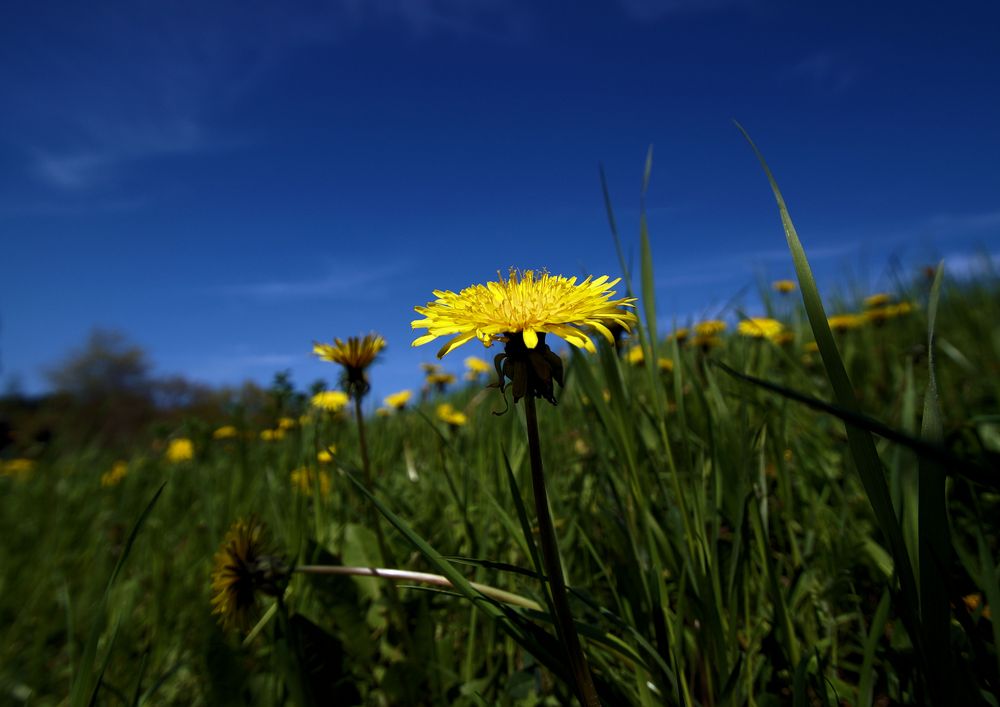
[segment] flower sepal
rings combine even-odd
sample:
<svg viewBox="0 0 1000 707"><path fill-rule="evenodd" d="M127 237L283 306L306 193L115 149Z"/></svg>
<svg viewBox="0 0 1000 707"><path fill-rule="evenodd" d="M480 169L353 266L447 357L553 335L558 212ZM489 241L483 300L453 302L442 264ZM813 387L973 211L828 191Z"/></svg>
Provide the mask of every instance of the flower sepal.
<svg viewBox="0 0 1000 707"><path fill-rule="evenodd" d="M536 346L528 348L520 332L509 332L504 335L505 343L505 351L494 358L494 363L498 376L498 382L493 386L498 387L506 400L505 391L509 384L515 404L526 395L542 398L554 405L557 405L554 383L564 386L564 368L562 359L549 348L545 341L545 333L538 333ZM503 414L506 410L497 414Z"/></svg>

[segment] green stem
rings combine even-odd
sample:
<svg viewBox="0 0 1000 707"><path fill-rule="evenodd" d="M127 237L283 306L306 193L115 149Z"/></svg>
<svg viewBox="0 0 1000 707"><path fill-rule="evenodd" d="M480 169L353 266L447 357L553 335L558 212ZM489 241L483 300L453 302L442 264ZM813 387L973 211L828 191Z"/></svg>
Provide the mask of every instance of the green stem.
<svg viewBox="0 0 1000 707"><path fill-rule="evenodd" d="M599 707L600 703L571 613L553 522L549 510L543 471L534 397L530 392L524 398L532 478L532 486L538 520L540 541L544 566L552 596L558 633L567 653L576 684L577 696L585 707Z"/></svg>

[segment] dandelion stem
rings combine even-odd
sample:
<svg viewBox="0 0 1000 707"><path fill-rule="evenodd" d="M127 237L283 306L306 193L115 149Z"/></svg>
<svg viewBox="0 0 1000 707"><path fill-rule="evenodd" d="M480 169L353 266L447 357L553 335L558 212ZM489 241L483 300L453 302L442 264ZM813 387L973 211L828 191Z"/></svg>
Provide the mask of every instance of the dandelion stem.
<svg viewBox="0 0 1000 707"><path fill-rule="evenodd" d="M374 577L398 581L407 581L434 585L453 589L453 584L444 576L435 574L397 569L348 566L314 565L303 565L295 568L297 572L319 575L340 575ZM543 611L541 605L531 599L487 585L470 581L470 585L482 594L502 602L536 611Z"/></svg>
<svg viewBox="0 0 1000 707"><path fill-rule="evenodd" d="M566 649L576 684L577 693L581 703L587 707L598 707L600 703L571 613L553 522L549 509L543 471L534 395L529 393L524 399L533 489L543 561L552 596L558 633Z"/></svg>

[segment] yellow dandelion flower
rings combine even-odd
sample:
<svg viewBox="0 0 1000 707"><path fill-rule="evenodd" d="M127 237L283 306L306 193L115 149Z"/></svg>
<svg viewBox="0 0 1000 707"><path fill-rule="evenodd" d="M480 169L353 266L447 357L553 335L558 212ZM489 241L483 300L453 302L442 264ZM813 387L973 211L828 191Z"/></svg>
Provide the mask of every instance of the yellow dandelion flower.
<svg viewBox="0 0 1000 707"><path fill-rule="evenodd" d="M350 398L347 393L340 391L323 391L311 397L311 405L316 408L329 411L338 411L344 408L348 403Z"/></svg>
<svg viewBox="0 0 1000 707"><path fill-rule="evenodd" d="M659 369L664 372L669 373L673 372L674 368L674 361L671 359L662 357L657 360Z"/></svg>
<svg viewBox="0 0 1000 707"><path fill-rule="evenodd" d="M213 439L220 440L234 438L238 436L238 432L235 426L231 425L225 425L216 429L213 433Z"/></svg>
<svg viewBox="0 0 1000 707"><path fill-rule="evenodd" d="M333 461L333 456L336 452L336 447L333 445L328 445L327 449L320 450L317 454L317 461L321 463L329 463Z"/></svg>
<svg viewBox="0 0 1000 707"><path fill-rule="evenodd" d="M690 340L692 345L700 349L705 353L722 345L722 340L719 336L713 335L697 335Z"/></svg>
<svg viewBox="0 0 1000 707"><path fill-rule="evenodd" d="M794 334L790 331L782 331L772 336L771 341L776 344L783 346L791 344L794 340Z"/></svg>
<svg viewBox="0 0 1000 707"><path fill-rule="evenodd" d="M306 467L302 467L296 469L291 472L290 476L293 487L306 496L312 496L314 488L318 484L321 496L325 498L330 494L331 478L329 473L325 472L320 472L317 474L312 470Z"/></svg>
<svg viewBox="0 0 1000 707"><path fill-rule="evenodd" d="M454 409L452 405L448 403L442 403L436 407L436 416L442 421L453 427L457 427L464 426L468 420L466 415L462 412Z"/></svg>
<svg viewBox="0 0 1000 707"><path fill-rule="evenodd" d="M407 389L396 392L385 397L383 401L388 408L398 410L405 408L412 396L412 391Z"/></svg>
<svg viewBox="0 0 1000 707"><path fill-rule="evenodd" d="M634 346L629 348L626 354L626 358L627 362L633 365L640 365L644 364L644 352L641 346Z"/></svg>
<svg viewBox="0 0 1000 707"><path fill-rule="evenodd" d="M344 369L344 387L348 393L360 397L367 393L370 387L367 380L366 371L386 345L385 339L377 334L371 333L361 337L349 337L346 342L336 337L333 344L314 343L313 353L322 360L340 364Z"/></svg>
<svg viewBox="0 0 1000 707"><path fill-rule="evenodd" d="M191 460L194 456L194 447L192 441L187 438L175 438L170 441L166 453L167 460L173 463L178 463Z"/></svg>
<svg viewBox="0 0 1000 707"><path fill-rule="evenodd" d="M781 322L768 318L749 318L739 322L738 327L738 333L744 336L760 339L765 338L772 339L782 332L784 327Z"/></svg>
<svg viewBox="0 0 1000 707"><path fill-rule="evenodd" d="M122 460L117 460L112 466L110 470L102 474L100 481L102 487L107 487L117 485L127 474L128 465L126 461Z"/></svg>
<svg viewBox="0 0 1000 707"><path fill-rule="evenodd" d="M275 429L265 429L261 431L259 436L262 441L279 441L285 437L285 430L279 428Z"/></svg>
<svg viewBox="0 0 1000 707"><path fill-rule="evenodd" d="M392 409L382 406L377 408L375 412L376 416L384 418L386 417L390 417L393 413Z"/></svg>
<svg viewBox="0 0 1000 707"><path fill-rule="evenodd" d="M807 353L817 353L819 350L817 342L811 341L804 344L803 350Z"/></svg>
<svg viewBox="0 0 1000 707"><path fill-rule="evenodd" d="M864 298L864 306L869 309L883 307L891 303L892 299L891 295L887 293L877 293Z"/></svg>
<svg viewBox="0 0 1000 707"><path fill-rule="evenodd" d="M312 424L313 420L310 416L306 414L301 414L298 419L298 424L301 426L306 426Z"/></svg>
<svg viewBox="0 0 1000 707"><path fill-rule="evenodd" d="M689 338L690 334L690 329L686 327L682 327L675 330L669 335L668 340L676 340L678 344L682 344Z"/></svg>
<svg viewBox="0 0 1000 707"><path fill-rule="evenodd" d="M696 337L707 337L716 336L727 330L727 323L721 320L708 320L696 324L694 327Z"/></svg>
<svg viewBox="0 0 1000 707"><path fill-rule="evenodd" d="M865 317L854 314L841 314L832 316L828 318L828 323L832 331L841 333L862 326L866 321Z"/></svg>
<svg viewBox="0 0 1000 707"><path fill-rule="evenodd" d="M411 323L413 329L426 328L429 333L414 340L413 346L423 345L441 336L454 335L438 352L438 358L476 337L488 348L495 341L506 341L511 334L520 334L527 349L535 349L542 334L551 333L576 346L594 351L594 345L588 334L591 329L601 333L612 345L615 340L607 325L616 322L627 329L636 316L618 307L632 305L634 298L610 299L616 294L611 288L620 281L603 276L595 279L588 277L578 285L576 277L569 278L526 270L521 274L512 269L507 279L498 276L498 281L467 287L459 293L435 290L436 300L414 310L425 317Z"/></svg>
<svg viewBox="0 0 1000 707"><path fill-rule="evenodd" d="M424 380L430 385L434 385L442 388L448 385L453 384L458 380L453 374L445 372L429 373Z"/></svg>
<svg viewBox="0 0 1000 707"><path fill-rule="evenodd" d="M892 307L892 317L903 316L910 314L914 309L914 305L910 302L903 301L897 304Z"/></svg>
<svg viewBox="0 0 1000 707"><path fill-rule="evenodd" d="M795 281L787 279L774 281L772 284L772 288L777 292L784 294L794 292L797 286Z"/></svg>
<svg viewBox="0 0 1000 707"><path fill-rule="evenodd" d="M257 612L256 592L260 591L275 596L280 594L289 569L280 558L265 554L264 537L265 527L257 518L238 520L232 525L213 559L212 586L212 614L219 614L219 619L224 628L234 628L245 632L250 628Z"/></svg>
<svg viewBox="0 0 1000 707"><path fill-rule="evenodd" d="M277 427L278 429L288 431L286 430L294 429L296 425L296 420L292 418L288 417L279 418Z"/></svg>
<svg viewBox="0 0 1000 707"><path fill-rule="evenodd" d="M0 464L0 471L3 475L16 476L25 475L31 472L35 466L35 461L27 458L14 458Z"/></svg>
<svg viewBox="0 0 1000 707"><path fill-rule="evenodd" d="M491 371L492 367L487 361L475 356L470 356L464 359L464 363L467 369L469 378L473 380L482 374L487 374Z"/></svg>

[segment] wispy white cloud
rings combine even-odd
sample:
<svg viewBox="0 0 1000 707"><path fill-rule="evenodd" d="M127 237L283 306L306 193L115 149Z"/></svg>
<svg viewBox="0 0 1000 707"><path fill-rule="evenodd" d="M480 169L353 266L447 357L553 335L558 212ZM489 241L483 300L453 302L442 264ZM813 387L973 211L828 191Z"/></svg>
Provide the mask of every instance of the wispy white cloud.
<svg viewBox="0 0 1000 707"><path fill-rule="evenodd" d="M288 280L271 280L224 286L217 290L225 295L267 301L274 301L298 299L316 299L364 297L370 299L374 296L388 295L392 283L403 269L402 263L392 263L373 268L351 267L338 268L337 272L319 278Z"/></svg>
<svg viewBox="0 0 1000 707"><path fill-rule="evenodd" d="M998 271L998 263L1000 263L1000 251L988 252L983 251L976 253L961 252L949 253L943 257L945 276L958 279L972 279L987 276L995 276Z"/></svg>
<svg viewBox="0 0 1000 707"><path fill-rule="evenodd" d="M238 104L301 49L336 42L344 37L380 25L393 24L422 37L441 34L500 34L514 32L524 12L499 0L344 0L293 7L255 0L206 3L186 0L164 4L118 1L99 9L76 12L72 18L36 18L33 35L61 38L0 53L0 77L7 95L0 136L24 151L28 171L48 189L69 194L121 184L132 166L143 160L230 147L245 141L221 133L218 116ZM16 65L42 66L45 82L21 80Z"/></svg>
<svg viewBox="0 0 1000 707"><path fill-rule="evenodd" d="M959 214L953 214L945 213L937 214L929 218L926 224L926 228L936 230L944 234L953 233L966 235L979 233L985 231L1000 231L1000 210L986 212Z"/></svg>

